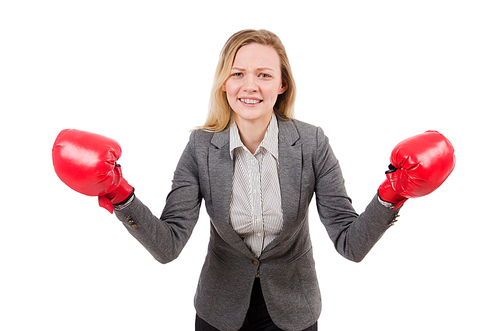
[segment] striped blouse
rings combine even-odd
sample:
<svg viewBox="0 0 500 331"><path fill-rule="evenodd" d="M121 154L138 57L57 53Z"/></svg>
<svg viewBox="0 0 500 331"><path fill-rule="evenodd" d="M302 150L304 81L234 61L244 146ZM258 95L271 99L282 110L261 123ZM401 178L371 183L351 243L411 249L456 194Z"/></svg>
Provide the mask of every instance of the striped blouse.
<svg viewBox="0 0 500 331"><path fill-rule="evenodd" d="M260 256L265 247L280 234L283 224L283 219L278 170L278 127L274 113L264 138L254 155L245 147L241 141L236 123L230 128L230 151L234 164L232 194L230 209L230 221L233 228L249 247L256 257Z"/></svg>

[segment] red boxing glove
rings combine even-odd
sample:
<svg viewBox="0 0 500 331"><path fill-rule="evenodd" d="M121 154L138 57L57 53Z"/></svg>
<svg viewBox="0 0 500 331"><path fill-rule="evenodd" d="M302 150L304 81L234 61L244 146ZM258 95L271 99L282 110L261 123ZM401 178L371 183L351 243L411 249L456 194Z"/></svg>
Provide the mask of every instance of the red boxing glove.
<svg viewBox="0 0 500 331"><path fill-rule="evenodd" d="M382 200L397 204L395 208L400 207L408 198L412 198L424 196L434 191L443 183L453 170L455 165L454 149L450 141L437 131L426 131L425 133L414 136L400 142L394 149L391 154L389 170L386 173L387 178L379 187L379 195Z"/></svg>
<svg viewBox="0 0 500 331"><path fill-rule="evenodd" d="M113 214L113 204L118 204L125 201L133 192L134 190L122 176L121 168L116 162L120 157L122 152L119 144L115 141L109 138L99 135L87 132L76 130L67 129L61 131L57 137L53 146L52 153L53 164L56 173L61 180L71 188L78 192L86 195L99 197L99 205Z"/></svg>

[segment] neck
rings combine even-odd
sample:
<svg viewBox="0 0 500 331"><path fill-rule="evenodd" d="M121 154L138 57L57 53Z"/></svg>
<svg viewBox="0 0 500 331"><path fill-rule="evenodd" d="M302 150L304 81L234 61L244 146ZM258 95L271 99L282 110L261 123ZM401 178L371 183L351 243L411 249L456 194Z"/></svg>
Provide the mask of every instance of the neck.
<svg viewBox="0 0 500 331"><path fill-rule="evenodd" d="M236 118L235 120L238 127L240 138L242 142L253 155L264 138L269 124L272 117L264 121L240 121Z"/></svg>

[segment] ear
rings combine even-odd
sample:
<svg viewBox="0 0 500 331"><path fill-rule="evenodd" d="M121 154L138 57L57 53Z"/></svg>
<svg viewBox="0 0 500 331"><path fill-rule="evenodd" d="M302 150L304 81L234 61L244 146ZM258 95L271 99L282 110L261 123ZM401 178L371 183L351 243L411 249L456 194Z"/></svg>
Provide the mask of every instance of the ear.
<svg viewBox="0 0 500 331"><path fill-rule="evenodd" d="M223 92L227 92L226 89L226 87L224 83L222 86L222 90Z"/></svg>
<svg viewBox="0 0 500 331"><path fill-rule="evenodd" d="M288 83L285 79L284 81L283 79L282 84L279 90L278 94L283 94L287 89L288 87Z"/></svg>

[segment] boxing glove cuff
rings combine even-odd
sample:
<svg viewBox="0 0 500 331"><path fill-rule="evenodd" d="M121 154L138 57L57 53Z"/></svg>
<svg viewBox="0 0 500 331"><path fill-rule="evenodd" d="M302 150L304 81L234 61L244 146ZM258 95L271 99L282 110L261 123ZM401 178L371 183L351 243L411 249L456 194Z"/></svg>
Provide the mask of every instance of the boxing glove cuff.
<svg viewBox="0 0 500 331"><path fill-rule="evenodd" d="M390 182L387 178L379 187L378 192L379 199L387 203L393 204L392 210L393 209L397 209L403 205L408 199L394 191Z"/></svg>

